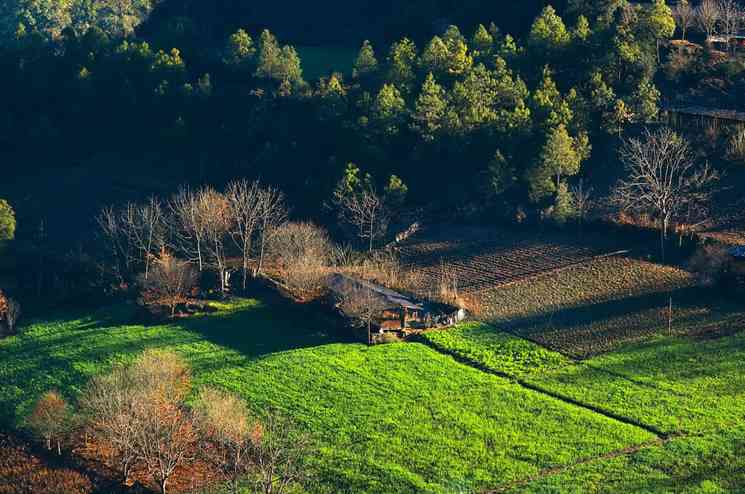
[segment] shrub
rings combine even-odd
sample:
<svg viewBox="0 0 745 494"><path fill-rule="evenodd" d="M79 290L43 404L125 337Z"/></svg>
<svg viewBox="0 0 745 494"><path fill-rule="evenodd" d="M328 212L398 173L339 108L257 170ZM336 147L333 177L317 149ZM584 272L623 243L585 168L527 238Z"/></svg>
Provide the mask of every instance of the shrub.
<svg viewBox="0 0 745 494"><path fill-rule="evenodd" d="M67 432L70 418L67 404L60 394L55 391L48 391L38 400L27 421L29 426L33 433L45 441L47 449L52 450L52 442L56 442L57 453L61 456L61 444L65 433Z"/></svg>

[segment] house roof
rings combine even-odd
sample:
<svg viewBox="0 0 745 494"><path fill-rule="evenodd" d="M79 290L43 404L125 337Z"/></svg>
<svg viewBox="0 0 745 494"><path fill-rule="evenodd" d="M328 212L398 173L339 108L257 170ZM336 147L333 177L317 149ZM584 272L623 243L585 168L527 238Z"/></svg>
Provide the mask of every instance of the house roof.
<svg viewBox="0 0 745 494"><path fill-rule="evenodd" d="M328 277L327 284L328 288L333 292L339 295L345 295L356 289L364 288L370 290L382 299L392 307L399 307L414 310L424 310L423 304L417 302L397 292L376 284L361 279L355 278L339 273L336 273Z"/></svg>

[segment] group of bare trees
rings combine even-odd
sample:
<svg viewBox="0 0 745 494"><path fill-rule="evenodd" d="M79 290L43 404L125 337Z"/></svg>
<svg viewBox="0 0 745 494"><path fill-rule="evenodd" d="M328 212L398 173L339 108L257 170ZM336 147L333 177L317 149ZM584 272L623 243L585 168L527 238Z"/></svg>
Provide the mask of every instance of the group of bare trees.
<svg viewBox="0 0 745 494"><path fill-rule="evenodd" d="M184 402L191 389L190 368L174 353L149 349L132 363L116 366L108 373L94 377L80 395L77 416L59 394L53 391L47 392L38 400L27 421L30 428L51 449L54 445L61 454L63 439L85 437L86 447L95 449L96 454L121 474L124 484L134 476L139 480L152 482L164 494L175 478L188 476L194 462L200 461L210 466L220 480L227 482L230 492L239 493L242 484L250 484L253 492L280 494L302 481L306 472L304 465L310 446L309 438L278 412L270 411L261 418L251 413L247 405L236 395L210 388L201 389L195 403L190 408Z"/></svg>
<svg viewBox="0 0 745 494"><path fill-rule="evenodd" d="M144 280L149 282L155 262L162 262L162 253L167 252L196 267L199 273L209 269L218 275L222 293L228 290L228 258L233 255L242 257L243 289L253 261L253 275L261 271L268 237L286 220L287 212L283 194L273 187L240 179L229 184L224 193L207 186L196 189L183 188L166 202L155 196L143 203L129 203L121 208L105 208L98 217L98 223L108 246L113 265L122 279L132 278L134 274L141 273Z"/></svg>
<svg viewBox="0 0 745 494"><path fill-rule="evenodd" d="M709 38L719 35L727 37L738 35L745 24L745 7L737 0L703 0L698 7L694 7L686 0L680 0L673 10L673 14L684 40L688 31L695 26Z"/></svg>

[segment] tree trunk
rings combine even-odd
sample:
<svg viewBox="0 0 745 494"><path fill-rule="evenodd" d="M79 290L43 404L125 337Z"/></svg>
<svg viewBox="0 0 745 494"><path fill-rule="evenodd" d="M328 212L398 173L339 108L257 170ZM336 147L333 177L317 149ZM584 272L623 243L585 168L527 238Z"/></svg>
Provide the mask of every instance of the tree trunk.
<svg viewBox="0 0 745 494"><path fill-rule="evenodd" d="M266 236L267 222L268 221L264 220L262 228L261 237L261 242L260 255L258 265L255 272L255 277L261 273L263 265L263 261L265 252L265 244Z"/></svg>
<svg viewBox="0 0 745 494"><path fill-rule="evenodd" d="M57 441L57 448L58 456L61 456L61 443L59 439Z"/></svg>
<svg viewBox="0 0 745 494"><path fill-rule="evenodd" d="M161 494L166 494L166 492L167 478L165 478L160 481L160 486Z"/></svg>

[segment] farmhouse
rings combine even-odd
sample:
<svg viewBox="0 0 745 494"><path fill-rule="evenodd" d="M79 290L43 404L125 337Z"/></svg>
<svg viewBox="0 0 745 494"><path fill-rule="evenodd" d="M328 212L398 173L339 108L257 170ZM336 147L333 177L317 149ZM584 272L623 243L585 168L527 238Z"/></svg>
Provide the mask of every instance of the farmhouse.
<svg viewBox="0 0 745 494"><path fill-rule="evenodd" d="M337 273L328 277L327 286L336 301L337 308L347 317L354 317L354 314L345 313L343 301L363 292L369 299L369 304L375 312L370 319L373 325L380 333L391 332L406 334L426 329L451 325L464 320L466 316L465 310L449 305L416 300L395 291L367 281Z"/></svg>

